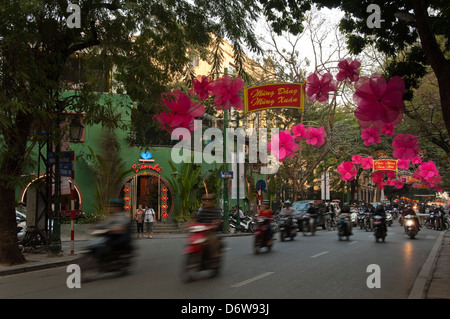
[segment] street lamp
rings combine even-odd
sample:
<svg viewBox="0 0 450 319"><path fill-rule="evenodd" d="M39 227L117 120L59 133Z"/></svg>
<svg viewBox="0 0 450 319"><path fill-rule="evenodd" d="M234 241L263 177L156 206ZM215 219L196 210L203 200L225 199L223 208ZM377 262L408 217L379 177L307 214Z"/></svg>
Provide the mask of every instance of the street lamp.
<svg viewBox="0 0 450 319"><path fill-rule="evenodd" d="M71 122L70 121L69 133L70 141L77 142L81 141L83 134L84 129L84 125L81 122L80 117L76 116L73 116Z"/></svg>

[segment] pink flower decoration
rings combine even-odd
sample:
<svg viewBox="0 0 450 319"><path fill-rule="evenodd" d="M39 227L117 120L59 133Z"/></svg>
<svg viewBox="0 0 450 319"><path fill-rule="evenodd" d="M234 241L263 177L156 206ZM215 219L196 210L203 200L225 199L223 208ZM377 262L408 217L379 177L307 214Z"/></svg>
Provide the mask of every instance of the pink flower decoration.
<svg viewBox="0 0 450 319"><path fill-rule="evenodd" d="M413 157L411 160L412 164L415 165L420 164L422 161L420 156L416 157Z"/></svg>
<svg viewBox="0 0 450 319"><path fill-rule="evenodd" d="M393 155L395 158L409 160L414 157L416 157L419 153L419 147L418 140L417 136L409 134L399 134L394 137L392 144L393 150Z"/></svg>
<svg viewBox="0 0 450 319"><path fill-rule="evenodd" d="M321 71L316 71L308 76L306 83L306 87L305 92L311 102L319 102L325 104L328 102L329 96L328 97L329 92L336 91L337 87L337 81L333 79L333 76L329 73L324 73Z"/></svg>
<svg viewBox="0 0 450 319"><path fill-rule="evenodd" d="M362 64L357 60L352 60L351 58L347 58L345 59L341 59L338 64L338 69L339 71L336 77L337 81L342 82L340 81L352 82L356 82L359 78L359 68Z"/></svg>
<svg viewBox="0 0 450 319"><path fill-rule="evenodd" d="M290 131L286 130L287 131L280 131L279 134L275 134L272 138L272 141L267 144L267 148L271 151L271 153L281 161L284 161L286 157L294 158L295 152L299 150L299 145L294 142L294 137L292 136ZM278 142L278 149L275 147Z"/></svg>
<svg viewBox="0 0 450 319"><path fill-rule="evenodd" d="M324 127L316 128L312 127L308 127L306 130L306 143L312 145L319 147L323 145L325 141L326 133L324 129Z"/></svg>
<svg viewBox="0 0 450 319"><path fill-rule="evenodd" d="M381 130L381 135L385 135L392 136L394 135L395 127L395 125L391 124L386 124Z"/></svg>
<svg viewBox="0 0 450 319"><path fill-rule="evenodd" d="M355 92L352 98L358 107L354 113L357 118L359 123L362 127L366 127L372 124L376 127L380 129L387 124L397 125L402 119L405 105L402 99L405 86L401 77L397 76L392 77L388 84L385 78L379 74L372 74L371 78L365 77L361 77L355 84Z"/></svg>
<svg viewBox="0 0 450 319"><path fill-rule="evenodd" d="M212 91L211 91L214 86L214 81L212 81L211 77L208 77L203 75L199 75L191 81L193 86L189 91L190 94L196 96L201 100L204 100L208 98L212 93Z"/></svg>
<svg viewBox="0 0 450 319"><path fill-rule="evenodd" d="M420 165L418 169L420 177L425 180L428 180L434 177L435 177L439 176L439 172L436 167L435 163L432 161L428 161L430 162L424 162Z"/></svg>
<svg viewBox="0 0 450 319"><path fill-rule="evenodd" d="M359 155L353 155L352 158L352 163L356 165L361 165L362 163L362 157Z"/></svg>
<svg viewBox="0 0 450 319"><path fill-rule="evenodd" d="M353 180L357 173L357 172L356 168L352 162L348 161L340 164L337 168L337 170L340 174L341 175L341 179L345 181Z"/></svg>
<svg viewBox="0 0 450 319"><path fill-rule="evenodd" d="M404 184L400 181L397 180L394 185L397 189L399 189L403 188Z"/></svg>
<svg viewBox="0 0 450 319"><path fill-rule="evenodd" d="M213 88L212 89L212 93L215 95L214 100L217 110L228 110L232 106L237 110L243 110L243 104L242 99L239 93L243 88L244 84L242 80L239 76L233 80L231 76L226 74L221 78L217 79Z"/></svg>
<svg viewBox="0 0 450 319"><path fill-rule="evenodd" d="M292 131L294 138L298 141L302 139L302 138L306 138L307 134L307 132L304 126L304 124L300 124L292 127Z"/></svg>
<svg viewBox="0 0 450 319"><path fill-rule="evenodd" d="M406 160L398 159L397 164L397 168L402 169L407 169L409 168L409 164L410 160Z"/></svg>
<svg viewBox="0 0 450 319"><path fill-rule="evenodd" d="M373 172L371 176L372 181L377 184L381 184L383 181L384 177L384 173L380 171L376 171L378 172Z"/></svg>
<svg viewBox="0 0 450 319"><path fill-rule="evenodd" d="M371 157L365 157L367 158L362 158L362 168L365 169L372 169L373 167L373 158Z"/></svg>
<svg viewBox="0 0 450 319"><path fill-rule="evenodd" d="M368 147L369 146L373 144L381 143L381 140L378 131L379 130L375 127L368 127L361 130L361 137L362 137L364 141L364 145Z"/></svg>
<svg viewBox="0 0 450 319"><path fill-rule="evenodd" d="M205 110L204 106L198 103L191 101L188 95L180 91L173 91L175 92L162 94L161 102L169 108L170 112L163 111L159 114L155 114L153 118L159 121L163 129L172 132L174 128L181 127L187 128L191 131L194 131L194 119L204 114Z"/></svg>

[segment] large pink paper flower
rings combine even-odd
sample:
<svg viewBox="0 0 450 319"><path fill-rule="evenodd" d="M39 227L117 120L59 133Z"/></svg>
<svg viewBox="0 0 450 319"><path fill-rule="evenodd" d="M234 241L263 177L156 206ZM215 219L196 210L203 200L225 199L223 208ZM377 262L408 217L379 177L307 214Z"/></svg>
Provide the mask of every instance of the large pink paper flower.
<svg viewBox="0 0 450 319"><path fill-rule="evenodd" d="M372 74L371 78L365 77L361 77L355 84L355 92L352 98L358 107L354 113L357 118L359 123L362 127L366 127L372 124L376 127L380 129L387 124L391 124L395 125L401 122L405 105L402 99L405 86L402 78L398 76L393 76L388 84L385 78L379 74Z"/></svg>
<svg viewBox="0 0 450 319"><path fill-rule="evenodd" d="M374 183L379 184L383 183L384 175L385 174L381 171L377 171L372 173L371 178Z"/></svg>
<svg viewBox="0 0 450 319"><path fill-rule="evenodd" d="M340 164L337 168L337 170L340 174L343 181L349 181L354 179L357 173L357 172L356 168L352 162L348 161Z"/></svg>
<svg viewBox="0 0 450 319"><path fill-rule="evenodd" d="M300 124L292 127L292 131L294 138L298 141L299 141L303 138L306 138L307 136L307 132L304 126L304 124Z"/></svg>
<svg viewBox="0 0 450 319"><path fill-rule="evenodd" d="M280 131L279 134L274 134L272 137L272 141L267 144L267 148L271 151L271 153L281 161L284 161L286 157L294 158L295 152L299 150L299 145L294 142L294 137L292 136L290 131L286 130L287 131ZM278 142L278 148L275 146Z"/></svg>
<svg viewBox="0 0 450 319"><path fill-rule="evenodd" d="M385 135L392 136L394 135L395 127L395 125L391 124L386 124L381 130L381 135Z"/></svg>
<svg viewBox="0 0 450 319"><path fill-rule="evenodd" d="M345 59L341 59L338 64L338 69L339 71L336 77L337 81L355 82L359 79L359 68L362 64L357 60L352 60L351 58L347 58Z"/></svg>
<svg viewBox="0 0 450 319"><path fill-rule="evenodd" d="M400 159L409 160L419 155L419 147L418 140L417 136L409 134L399 134L394 137L392 144L393 150L393 157Z"/></svg>
<svg viewBox="0 0 450 319"><path fill-rule="evenodd" d="M361 165L362 163L362 157L359 155L353 155L352 158L352 163L354 163L356 165Z"/></svg>
<svg viewBox="0 0 450 319"><path fill-rule="evenodd" d="M306 143L312 145L319 147L323 145L325 141L326 133L324 129L324 127L316 128L312 127L308 127L306 130Z"/></svg>
<svg viewBox="0 0 450 319"><path fill-rule="evenodd" d="M327 104L329 97L329 92L336 91L337 87L337 81L333 79L333 76L329 73L324 73L321 71L316 71L308 76L306 83L306 87L305 92L311 102L319 102L323 104Z"/></svg>
<svg viewBox="0 0 450 319"><path fill-rule="evenodd" d="M414 165L420 164L422 161L420 156L416 156L418 157L414 157L411 159L411 163Z"/></svg>
<svg viewBox="0 0 450 319"><path fill-rule="evenodd" d="M364 145L368 147L369 146L373 144L377 144L382 142L381 141L378 131L379 130L375 127L368 127L361 130L361 137L362 137L364 141Z"/></svg>
<svg viewBox="0 0 450 319"><path fill-rule="evenodd" d="M397 164L397 168L399 169L403 169L407 170L409 167L410 160L408 159L409 160L398 159Z"/></svg>
<svg viewBox="0 0 450 319"><path fill-rule="evenodd" d="M229 110L232 105L236 110L243 110L243 102L241 97L239 93L244 88L244 83L239 76L233 80L231 76L226 74L221 78L217 79L213 88L212 89L212 93L215 95L214 100L217 110Z"/></svg>
<svg viewBox="0 0 450 319"><path fill-rule="evenodd" d="M169 108L169 112L163 111L159 114L154 115L154 119L158 120L163 128L170 132L174 129L180 127L186 128L192 131L194 130L194 119L204 114L205 110L204 106L198 103L191 101L188 95L180 91L173 91L175 92L162 94L161 102Z"/></svg>
<svg viewBox="0 0 450 319"><path fill-rule="evenodd" d="M371 157L365 157L367 158L362 158L362 168L365 169L372 169L373 167L373 158Z"/></svg>
<svg viewBox="0 0 450 319"><path fill-rule="evenodd" d="M212 89L214 85L214 81L209 77L203 75L199 75L191 81L193 86L189 91L190 94L196 96L201 100L204 100L208 98L212 93Z"/></svg>
<svg viewBox="0 0 450 319"><path fill-rule="evenodd" d="M421 178L425 180L429 180L438 176L439 176L439 172L436 167L435 163L432 161L428 161L430 162L423 162L418 168L419 174Z"/></svg>

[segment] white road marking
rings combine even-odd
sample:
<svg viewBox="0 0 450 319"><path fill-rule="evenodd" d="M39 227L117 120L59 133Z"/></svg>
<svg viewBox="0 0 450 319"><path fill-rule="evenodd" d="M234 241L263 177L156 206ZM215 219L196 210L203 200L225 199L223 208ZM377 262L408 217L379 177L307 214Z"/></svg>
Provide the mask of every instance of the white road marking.
<svg viewBox="0 0 450 319"><path fill-rule="evenodd" d="M311 258L315 258L326 254L330 252L329 251L325 251L320 253L319 253L315 255L311 256Z"/></svg>
<svg viewBox="0 0 450 319"><path fill-rule="evenodd" d="M273 274L275 272L268 272L264 273L249 279L230 286L235 288L243 286L250 283L268 276Z"/></svg>

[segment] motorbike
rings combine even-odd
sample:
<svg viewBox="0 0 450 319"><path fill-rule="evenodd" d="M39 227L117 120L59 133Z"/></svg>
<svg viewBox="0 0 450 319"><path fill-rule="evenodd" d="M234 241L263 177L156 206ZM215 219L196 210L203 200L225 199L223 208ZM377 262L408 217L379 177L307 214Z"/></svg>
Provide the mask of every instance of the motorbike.
<svg viewBox="0 0 450 319"><path fill-rule="evenodd" d="M364 223L366 231L372 231L373 229L373 214L371 213L365 213L365 218Z"/></svg>
<svg viewBox="0 0 450 319"><path fill-rule="evenodd" d="M281 242L282 241L289 237L293 240L297 234L298 227L297 224L297 219L292 217L293 216L290 216L286 217L280 217L279 222L279 228Z"/></svg>
<svg viewBox="0 0 450 319"><path fill-rule="evenodd" d="M325 224L327 231L336 230L336 220L334 216L334 213L327 212L326 214L325 212Z"/></svg>
<svg viewBox="0 0 450 319"><path fill-rule="evenodd" d="M375 215L374 218L374 234L376 242L378 243L380 239L384 242L387 234L386 231L386 227L384 223L384 217L379 215Z"/></svg>
<svg viewBox="0 0 450 319"><path fill-rule="evenodd" d="M351 237L351 233L349 230L349 223L351 222L349 217L345 214L341 213L343 214L339 214L338 219L337 225L338 231L338 238L340 242L343 238L344 237L346 237L346 240L349 240L350 235Z"/></svg>
<svg viewBox="0 0 450 319"><path fill-rule="evenodd" d="M271 250L273 245L273 231L268 235L269 228L271 225L271 219L263 216L259 216L255 218L254 246L253 244L254 254L259 254L260 250L265 247L267 248L267 252Z"/></svg>
<svg viewBox="0 0 450 319"><path fill-rule="evenodd" d="M82 256L79 262L81 273L81 282L88 282L106 277L117 276L123 276L129 274L133 263L134 251L131 240L126 233L115 232L119 229L101 228L97 228L91 233L91 237L87 244L85 250L81 251Z"/></svg>
<svg viewBox="0 0 450 319"><path fill-rule="evenodd" d="M353 225L353 226L357 226L358 220L358 216L357 212L353 211L351 213L351 221Z"/></svg>
<svg viewBox="0 0 450 319"><path fill-rule="evenodd" d="M435 216L434 212L430 212L426 219L425 223L425 227L428 229L432 229L435 228L436 223L435 222Z"/></svg>
<svg viewBox="0 0 450 319"><path fill-rule="evenodd" d="M385 221L387 226L392 226L393 222L393 216L391 212L387 211L386 212L386 216Z"/></svg>
<svg viewBox="0 0 450 319"><path fill-rule="evenodd" d="M254 227L253 218L248 216L243 217L245 218L240 218L240 225L239 230L245 232L254 232ZM236 230L237 220L237 219L235 216L231 216L229 221L230 227Z"/></svg>
<svg viewBox="0 0 450 319"><path fill-rule="evenodd" d="M302 217L302 231L304 236L306 236L309 231L312 235L315 235L315 231L316 227L315 221L313 215L309 213L305 213Z"/></svg>
<svg viewBox="0 0 450 319"><path fill-rule="evenodd" d="M360 227L360 229L364 229L365 227L365 219L366 217L364 213L359 213L358 218L358 224Z"/></svg>
<svg viewBox="0 0 450 319"><path fill-rule="evenodd" d="M406 234L412 239L416 238L415 237L418 233L418 226L414 215L408 215L404 216L404 229Z"/></svg>
<svg viewBox="0 0 450 319"><path fill-rule="evenodd" d="M213 225L209 225L201 223L197 223L186 227L189 233L186 246L183 251L184 256L185 254L184 263L182 269L182 278L185 283L199 279L202 274L209 273L209 277L215 277L220 273L221 263L221 254L223 246L222 239L218 236L212 233L217 227Z"/></svg>

